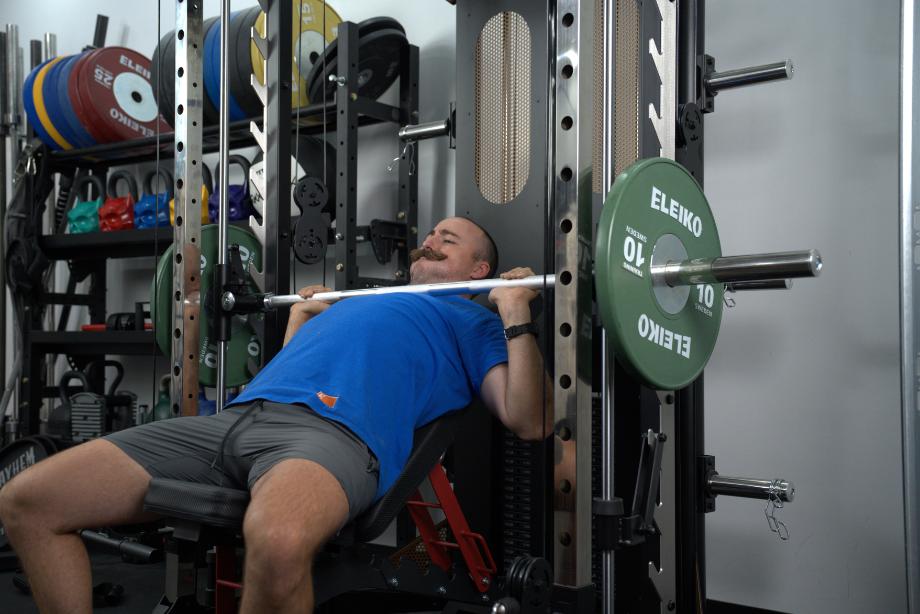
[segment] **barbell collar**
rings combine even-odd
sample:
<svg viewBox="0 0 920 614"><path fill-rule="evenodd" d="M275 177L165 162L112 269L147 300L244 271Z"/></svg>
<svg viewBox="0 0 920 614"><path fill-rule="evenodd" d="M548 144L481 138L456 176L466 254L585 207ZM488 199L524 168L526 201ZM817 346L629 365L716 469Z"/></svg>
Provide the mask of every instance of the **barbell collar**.
<svg viewBox="0 0 920 614"><path fill-rule="evenodd" d="M714 283L736 284L740 282L749 282L819 276L822 266L822 259L816 249L803 251L747 255L688 260L678 263L671 263L652 267L651 273L654 284L674 286Z"/></svg>
<svg viewBox="0 0 920 614"><path fill-rule="evenodd" d="M705 78L705 85L711 92L716 93L721 90L753 85L761 83L779 80L792 79L794 72L794 68L791 58L783 61L757 66L711 73Z"/></svg>
<svg viewBox="0 0 920 614"><path fill-rule="evenodd" d="M496 288L508 288L521 287L537 290L554 287L555 275L535 275L519 279L491 279L429 284L404 285L319 293L313 295L311 299L327 302L336 302L342 299L360 296L369 296L404 293L433 295L432 296L475 294L487 293ZM297 294L289 295L269 295L263 298L264 306L266 310L288 306L308 300Z"/></svg>
<svg viewBox="0 0 920 614"><path fill-rule="evenodd" d="M399 138L403 141L417 141L442 136L446 136L450 134L450 121L445 119L426 123L402 126L398 132Z"/></svg>
<svg viewBox="0 0 920 614"><path fill-rule="evenodd" d="M772 480L766 479L723 476L718 474L713 474L707 480L707 488L711 494L747 498L761 499L766 500L776 496L781 502L793 502L795 494L795 488L793 483L787 480L781 479Z"/></svg>
<svg viewBox="0 0 920 614"><path fill-rule="evenodd" d="M790 290L793 284L793 279L776 279L774 280L769 280L729 283L725 287L725 291L730 292L757 290Z"/></svg>

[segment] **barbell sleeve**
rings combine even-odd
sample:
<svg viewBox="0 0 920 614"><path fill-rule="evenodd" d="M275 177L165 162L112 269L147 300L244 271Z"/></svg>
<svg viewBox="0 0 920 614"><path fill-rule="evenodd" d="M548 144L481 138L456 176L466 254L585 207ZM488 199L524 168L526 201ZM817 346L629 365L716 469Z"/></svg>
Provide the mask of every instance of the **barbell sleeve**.
<svg viewBox="0 0 920 614"><path fill-rule="evenodd" d="M758 66L736 69L727 71L710 73L704 80L707 88L714 93L723 90L778 80L791 79L794 73L794 68L791 58L787 60Z"/></svg>
<svg viewBox="0 0 920 614"><path fill-rule="evenodd" d="M765 500L775 496L782 502L793 502L795 491L794 483L780 478L775 480L725 476L714 474L708 477L706 487L712 495L724 495L738 497L760 499Z"/></svg>
<svg viewBox="0 0 920 614"><path fill-rule="evenodd" d="M521 287L539 290L545 287L552 288L555 282L555 275L535 275L519 279L501 279L501 278L430 284L404 285L319 293L313 295L311 299L327 302L336 302L342 299L360 296L370 296L401 293L422 294L437 296L487 293L496 288L506 288ZM292 305L306 300L297 294L289 295L269 295L263 298L265 309L273 309Z"/></svg>
<svg viewBox="0 0 920 614"><path fill-rule="evenodd" d="M440 120L419 124L402 126L398 132L398 137L404 141L415 141L442 136L446 136L450 134L450 124L449 120Z"/></svg>
<svg viewBox="0 0 920 614"><path fill-rule="evenodd" d="M736 284L740 282L748 282L818 276L823 265L821 257L817 250L747 255L688 260L681 262L667 264L651 267L651 275L655 283L671 286L717 283Z"/></svg>

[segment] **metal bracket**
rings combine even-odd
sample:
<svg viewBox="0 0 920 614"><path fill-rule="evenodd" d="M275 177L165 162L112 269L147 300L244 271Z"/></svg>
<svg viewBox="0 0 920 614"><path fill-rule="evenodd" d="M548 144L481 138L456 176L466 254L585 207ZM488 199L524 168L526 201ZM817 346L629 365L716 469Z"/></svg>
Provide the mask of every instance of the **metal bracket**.
<svg viewBox="0 0 920 614"><path fill-rule="evenodd" d="M374 254L378 262L382 265L390 262L393 252L400 248L404 248L408 237L408 229L405 223L374 219L369 223L369 233Z"/></svg>

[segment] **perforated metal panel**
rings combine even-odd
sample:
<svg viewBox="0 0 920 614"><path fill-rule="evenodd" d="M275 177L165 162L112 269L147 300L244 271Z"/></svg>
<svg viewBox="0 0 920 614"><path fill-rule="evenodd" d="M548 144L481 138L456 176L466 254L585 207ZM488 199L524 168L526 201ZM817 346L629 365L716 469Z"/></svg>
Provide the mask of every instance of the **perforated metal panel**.
<svg viewBox="0 0 920 614"><path fill-rule="evenodd" d="M602 170L604 163L604 151L605 139L612 139L605 129L605 113L604 94L607 86L605 76L606 67L605 50L605 38L604 34L606 9L604 0L596 0L594 4L594 34L593 67L594 95L593 103L594 115L593 119L594 127L594 135L592 145L592 192L599 194L604 193L604 174Z"/></svg>
<svg viewBox="0 0 920 614"><path fill-rule="evenodd" d="M491 203L506 204L519 195L528 179L530 164L531 68L531 32L525 20L520 14L512 11L506 11L495 15L487 21L479 36L475 49L474 63L475 153L475 181L483 197Z"/></svg>
<svg viewBox="0 0 920 614"><path fill-rule="evenodd" d="M641 34L640 25L640 8L636 0L624 0L616 2L615 48L615 91L614 112L615 122L614 145L614 176L633 163L639 158L639 145L640 129L639 125L640 71L639 57L643 49L639 43Z"/></svg>

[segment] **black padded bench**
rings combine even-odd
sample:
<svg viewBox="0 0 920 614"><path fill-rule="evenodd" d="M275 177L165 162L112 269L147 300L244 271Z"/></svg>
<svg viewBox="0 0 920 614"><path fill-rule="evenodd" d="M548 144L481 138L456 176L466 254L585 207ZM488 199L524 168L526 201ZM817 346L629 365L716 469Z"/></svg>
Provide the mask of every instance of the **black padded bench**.
<svg viewBox="0 0 920 614"><path fill-rule="evenodd" d="M221 590L221 567L236 566L233 554L238 543L244 517L249 501L249 491L154 477L150 482L143 509L167 517L173 529L173 540L167 548L167 567L166 594L153 613L160 614L193 611L201 604L215 602L217 613L235 610L235 603L228 605L238 584L222 582L231 591ZM407 503L453 441L463 410L447 414L415 431L413 450L405 467L392 487L378 502L346 526L330 543L338 549L372 541L381 535ZM199 578L205 568L202 544L224 546L224 552L231 550L230 558L221 559L220 547L217 556L217 589L205 586L210 582L205 578ZM322 591L317 580L317 604L322 602ZM329 597L345 592L346 588L337 588ZM215 590L214 598L209 600L207 592ZM393 586L392 578L381 587Z"/></svg>

